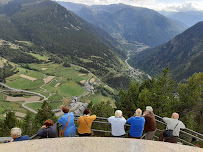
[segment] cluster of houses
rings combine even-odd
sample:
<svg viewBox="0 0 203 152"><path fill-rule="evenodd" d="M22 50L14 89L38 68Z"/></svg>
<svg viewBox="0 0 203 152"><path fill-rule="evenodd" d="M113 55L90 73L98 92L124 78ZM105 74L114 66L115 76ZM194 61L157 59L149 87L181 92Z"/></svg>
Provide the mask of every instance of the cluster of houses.
<svg viewBox="0 0 203 152"><path fill-rule="evenodd" d="M75 113L73 114L79 116L83 115L84 110L88 107L88 103L83 103L78 100L78 97L74 96L73 96L71 101L69 105L70 111L71 112ZM57 117L63 115L64 113L60 110L62 109L53 109L55 110L51 110L55 113L55 117L56 115Z"/></svg>

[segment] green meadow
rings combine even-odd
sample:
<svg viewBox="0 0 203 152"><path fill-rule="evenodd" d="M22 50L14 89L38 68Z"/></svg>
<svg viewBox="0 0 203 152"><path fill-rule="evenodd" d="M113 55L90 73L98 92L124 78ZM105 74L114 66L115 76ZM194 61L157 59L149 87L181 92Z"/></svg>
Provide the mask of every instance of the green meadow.
<svg viewBox="0 0 203 152"><path fill-rule="evenodd" d="M84 74L78 71L83 68L75 65L71 65L71 67L65 67L61 64L57 64L52 62L47 63L37 64L36 63L32 64L28 64L29 69L22 67L17 65L19 72L7 78L6 79L6 84L11 87L14 88L28 90L34 92L40 93L48 98L51 103L50 104L53 109L57 108L63 104L63 98L71 99L73 95L74 96L79 96L85 92L85 90L80 82L83 80L87 81L92 75ZM22 107L22 102L6 102L0 93L0 118L2 118L6 110L12 110L21 112L25 113L28 111ZM112 101L113 104L115 100L110 97L103 96L100 94L91 95L89 92L89 95L84 96L81 98L83 102L89 102L90 100L95 104L101 101ZM31 108L36 110L42 107L42 103L27 103L26 105ZM53 80L46 85L43 79L48 76L56 76ZM36 54L30 53L32 55L41 60L46 60L47 62L48 57ZM33 81L26 78L21 77L22 74L30 77L37 78ZM102 86L106 85L102 83ZM97 80L95 76L93 77ZM55 85L60 84L57 86Z"/></svg>

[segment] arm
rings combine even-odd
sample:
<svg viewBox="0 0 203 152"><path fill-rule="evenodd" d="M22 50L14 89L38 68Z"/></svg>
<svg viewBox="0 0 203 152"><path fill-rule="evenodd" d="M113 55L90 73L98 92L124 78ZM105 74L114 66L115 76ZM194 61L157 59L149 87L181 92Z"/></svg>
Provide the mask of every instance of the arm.
<svg viewBox="0 0 203 152"><path fill-rule="evenodd" d="M110 124L111 123L113 116L112 116L108 118L107 120Z"/></svg>
<svg viewBox="0 0 203 152"><path fill-rule="evenodd" d="M180 121L179 120L179 125L181 129L185 129L185 125Z"/></svg>
<svg viewBox="0 0 203 152"><path fill-rule="evenodd" d="M128 124L131 124L132 119L130 117L127 121Z"/></svg>
<svg viewBox="0 0 203 152"><path fill-rule="evenodd" d="M41 127L37 133L37 136L42 137L46 136L46 134L45 129L42 128Z"/></svg>
<svg viewBox="0 0 203 152"><path fill-rule="evenodd" d="M91 117L90 115L90 118L93 122L96 118L96 115L92 115Z"/></svg>
<svg viewBox="0 0 203 152"><path fill-rule="evenodd" d="M170 118L164 117L163 120L164 122L168 123L170 120Z"/></svg>
<svg viewBox="0 0 203 152"><path fill-rule="evenodd" d="M62 124L63 121L61 116L58 120L58 123Z"/></svg>
<svg viewBox="0 0 203 152"><path fill-rule="evenodd" d="M78 124L80 124L80 118L82 117L79 117L77 121Z"/></svg>
<svg viewBox="0 0 203 152"><path fill-rule="evenodd" d="M124 125L126 123L126 119L124 117L121 118L123 123Z"/></svg>

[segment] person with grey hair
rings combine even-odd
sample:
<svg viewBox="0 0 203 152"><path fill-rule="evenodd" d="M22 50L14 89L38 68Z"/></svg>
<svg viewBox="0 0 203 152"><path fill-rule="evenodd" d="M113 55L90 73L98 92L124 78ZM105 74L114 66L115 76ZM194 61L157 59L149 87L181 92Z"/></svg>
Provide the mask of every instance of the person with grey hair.
<svg viewBox="0 0 203 152"><path fill-rule="evenodd" d="M132 124L131 125L129 133L129 137L134 138L140 139L142 135L144 127L145 122L145 118L143 117L142 116L142 111L139 107L135 112L134 116L128 119L127 122L128 124Z"/></svg>
<svg viewBox="0 0 203 152"><path fill-rule="evenodd" d="M185 127L185 126L182 121L178 120L179 118L179 114L177 113L173 113L171 118L164 117L163 120L167 125L166 130L164 130L160 133L159 140L160 141L168 142L173 143L177 143L178 141L178 140L180 129L184 129Z"/></svg>
<svg viewBox="0 0 203 152"><path fill-rule="evenodd" d="M146 110L143 115L143 116L145 119L145 124L144 129L145 135L145 139L149 140L153 140L154 135L156 130L156 123L155 116L153 112L153 108L151 106L147 106L146 109Z"/></svg>
<svg viewBox="0 0 203 152"><path fill-rule="evenodd" d="M30 140L30 139L28 135L22 136L22 134L21 136L22 132L20 128L12 128L11 131L11 136L12 138L10 142L22 141L26 140ZM8 142L6 139L5 142Z"/></svg>
<svg viewBox="0 0 203 152"><path fill-rule="evenodd" d="M122 111L120 110L116 110L115 112L115 116L112 116L107 119L110 124L111 122L112 136L115 137L125 137L125 133L126 135L125 131L124 126L126 122L126 120L122 115Z"/></svg>

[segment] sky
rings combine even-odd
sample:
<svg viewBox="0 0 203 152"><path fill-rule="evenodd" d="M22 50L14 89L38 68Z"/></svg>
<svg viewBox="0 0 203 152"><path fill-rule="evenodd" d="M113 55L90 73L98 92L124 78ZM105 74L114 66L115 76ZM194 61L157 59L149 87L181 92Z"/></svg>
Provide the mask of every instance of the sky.
<svg viewBox="0 0 203 152"><path fill-rule="evenodd" d="M171 11L175 12L184 11L203 11L203 0L57 0L60 1L71 2L84 4L89 5L105 5L122 3L135 6L144 7L156 10L157 11Z"/></svg>

